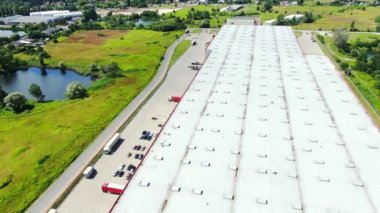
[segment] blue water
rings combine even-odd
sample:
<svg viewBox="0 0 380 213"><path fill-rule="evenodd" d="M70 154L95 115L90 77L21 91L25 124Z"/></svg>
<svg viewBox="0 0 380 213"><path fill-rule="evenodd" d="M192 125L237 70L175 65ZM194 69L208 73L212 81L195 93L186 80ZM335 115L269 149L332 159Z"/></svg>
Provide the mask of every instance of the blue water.
<svg viewBox="0 0 380 213"><path fill-rule="evenodd" d="M24 71L18 71L14 73L0 74L0 85L7 93L14 92L20 92L24 94L27 98L34 98L29 94L28 90L31 84L35 83L40 86L45 96L45 100L52 100L65 99L65 95L66 87L70 82L76 81L81 83L86 87L90 86L92 82L91 77L87 76L83 76L71 70L67 70L63 72L58 69L46 69L46 73L42 72L41 68L31 67Z"/></svg>
<svg viewBox="0 0 380 213"><path fill-rule="evenodd" d="M146 19L139 18L141 19L137 19L135 22L136 27L137 26L141 24L145 26L149 25L154 21Z"/></svg>

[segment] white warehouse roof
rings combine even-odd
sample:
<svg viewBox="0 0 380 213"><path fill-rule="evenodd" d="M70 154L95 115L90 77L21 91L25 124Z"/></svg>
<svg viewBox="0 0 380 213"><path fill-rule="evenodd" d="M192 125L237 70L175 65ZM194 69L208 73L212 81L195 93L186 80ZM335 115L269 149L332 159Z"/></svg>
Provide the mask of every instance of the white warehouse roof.
<svg viewBox="0 0 380 213"><path fill-rule="evenodd" d="M149 213L154 212L183 213L272 212L276 213L299 212L317 213L324 212L375 212L380 210L380 137L379 132L332 64L325 56L304 56L290 27L255 26L251 25L224 25L209 47L211 53L202 67L124 192L113 207L112 212L129 213ZM148 186L141 186L140 182L149 183Z"/></svg>

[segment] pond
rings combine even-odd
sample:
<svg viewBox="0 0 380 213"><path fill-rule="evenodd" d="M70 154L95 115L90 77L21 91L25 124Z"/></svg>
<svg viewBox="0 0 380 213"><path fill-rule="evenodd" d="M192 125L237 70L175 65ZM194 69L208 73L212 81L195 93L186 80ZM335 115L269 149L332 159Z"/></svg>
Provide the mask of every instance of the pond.
<svg viewBox="0 0 380 213"><path fill-rule="evenodd" d="M17 71L13 73L1 74L0 77L0 85L7 93L14 92L20 92L28 98L34 98L29 94L28 90L31 84L35 83L40 86L45 96L45 100L50 100L65 99L65 94L66 87L70 82L76 81L81 83L87 87L91 85L92 81L90 76L83 76L71 70L67 70L63 72L58 69L46 69L46 73L40 68L35 67L31 67L26 70Z"/></svg>
<svg viewBox="0 0 380 213"><path fill-rule="evenodd" d="M137 26L139 26L141 24L144 26L151 25L149 24L153 23L153 21L149 19L145 19L141 18L136 20L135 20L134 24Z"/></svg>

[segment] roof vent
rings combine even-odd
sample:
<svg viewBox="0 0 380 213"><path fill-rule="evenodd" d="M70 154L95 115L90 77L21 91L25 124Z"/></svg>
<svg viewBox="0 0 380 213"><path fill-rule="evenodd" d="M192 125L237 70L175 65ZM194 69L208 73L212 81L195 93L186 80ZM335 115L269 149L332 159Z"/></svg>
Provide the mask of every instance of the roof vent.
<svg viewBox="0 0 380 213"><path fill-rule="evenodd" d="M202 131L205 130L201 127L196 127L196 131Z"/></svg>
<svg viewBox="0 0 380 213"><path fill-rule="evenodd" d="M292 136L291 135L287 135L282 138L285 140L292 140Z"/></svg>
<svg viewBox="0 0 380 213"><path fill-rule="evenodd" d="M240 115L236 117L239 119L245 119L245 116L244 115Z"/></svg>
<svg viewBox="0 0 380 213"><path fill-rule="evenodd" d="M240 103L240 106L247 106L247 104L245 103Z"/></svg>
<svg viewBox="0 0 380 213"><path fill-rule="evenodd" d="M282 119L282 123L289 123L289 120L288 119L284 119L283 121Z"/></svg>
<svg viewBox="0 0 380 213"><path fill-rule="evenodd" d="M218 113L217 112L216 117L224 117L224 114L220 113Z"/></svg>
<svg viewBox="0 0 380 213"><path fill-rule="evenodd" d="M305 121L305 125L309 125L309 126L314 124L310 121Z"/></svg>
<svg viewBox="0 0 380 213"><path fill-rule="evenodd" d="M162 134L170 136L172 134L168 132L165 132Z"/></svg>
<svg viewBox="0 0 380 213"><path fill-rule="evenodd" d="M308 152L312 152L312 149L309 147L305 147L304 146L303 151Z"/></svg>
<svg viewBox="0 0 380 213"><path fill-rule="evenodd" d="M201 80L198 80L198 82L202 82L201 83L205 81L203 79L199 79Z"/></svg>
<svg viewBox="0 0 380 213"><path fill-rule="evenodd" d="M172 186L171 189L171 191L175 191L179 192L181 189L179 186Z"/></svg>
<svg viewBox="0 0 380 213"><path fill-rule="evenodd" d="M260 93L260 96L263 97L267 96L268 95L264 93Z"/></svg>
<svg viewBox="0 0 380 213"><path fill-rule="evenodd" d="M267 174L267 170L262 168L258 168L260 169L257 169L257 172L261 174Z"/></svg>
<svg viewBox="0 0 380 213"><path fill-rule="evenodd" d="M220 132L220 130L218 129L214 129L213 127L212 132Z"/></svg>
<svg viewBox="0 0 380 213"><path fill-rule="evenodd" d="M318 141L318 139L316 138L309 138L308 141L310 142L317 143Z"/></svg>
<svg viewBox="0 0 380 213"><path fill-rule="evenodd" d="M244 91L245 92L241 92L242 95L248 95L248 92Z"/></svg>
<svg viewBox="0 0 380 213"><path fill-rule="evenodd" d="M171 143L166 141L162 142L161 145L162 147L166 147L171 146Z"/></svg>
<svg viewBox="0 0 380 213"><path fill-rule="evenodd" d="M267 137L267 134L265 133L259 133L258 136L261 137Z"/></svg>
<svg viewBox="0 0 380 213"><path fill-rule="evenodd" d="M267 106L266 104L260 104L259 107L264 108L268 107Z"/></svg>
<svg viewBox="0 0 380 213"><path fill-rule="evenodd" d="M235 133L235 135L242 135L243 133L243 131L241 130L237 130L233 133Z"/></svg>
<svg viewBox="0 0 380 213"><path fill-rule="evenodd" d="M187 98L186 100L189 102L194 102L194 99L192 98Z"/></svg>
<svg viewBox="0 0 380 213"><path fill-rule="evenodd" d="M325 182L330 182L330 178L327 176L320 176L319 179L320 181Z"/></svg>
<svg viewBox="0 0 380 213"><path fill-rule="evenodd" d="M232 170L238 171L236 170L238 170L238 166L234 165L229 165L229 169Z"/></svg>
<svg viewBox="0 0 380 213"><path fill-rule="evenodd" d="M361 126L357 128L360 130L364 130L368 129L364 126Z"/></svg>
<svg viewBox="0 0 380 213"><path fill-rule="evenodd" d="M356 181L354 182L353 183L354 186L364 187L364 183L360 181Z"/></svg>
<svg viewBox="0 0 380 213"><path fill-rule="evenodd" d="M227 101L220 101L220 104L227 104Z"/></svg>
<svg viewBox="0 0 380 213"><path fill-rule="evenodd" d="M207 161L203 161L202 160L201 165L206 167L210 167L211 163Z"/></svg>
<svg viewBox="0 0 380 213"><path fill-rule="evenodd" d="M231 154L238 155L240 154L240 151L237 149L233 149L232 151L231 149Z"/></svg>
<svg viewBox="0 0 380 213"><path fill-rule="evenodd" d="M184 114L188 114L188 111L186 110L181 110L181 113Z"/></svg>
<svg viewBox="0 0 380 213"><path fill-rule="evenodd" d="M210 92L215 93L219 92L217 91L219 90L213 90Z"/></svg>
<svg viewBox="0 0 380 213"><path fill-rule="evenodd" d="M357 115L357 113L355 112L349 112L350 115Z"/></svg>
<svg viewBox="0 0 380 213"><path fill-rule="evenodd" d="M280 106L280 109L284 109L284 110L288 108L285 106Z"/></svg>
<svg viewBox="0 0 380 213"><path fill-rule="evenodd" d="M180 125L178 124L174 124L171 126L175 129L180 128Z"/></svg>
<svg viewBox="0 0 380 213"><path fill-rule="evenodd" d="M196 150L194 149L198 148L194 145L188 145L188 149Z"/></svg>
<svg viewBox="0 0 380 213"><path fill-rule="evenodd" d="M215 151L215 148L214 147L210 147L206 146L206 151Z"/></svg>
<svg viewBox="0 0 380 213"><path fill-rule="evenodd" d="M289 156L285 159L288 161L295 161L295 157L293 156Z"/></svg>
<svg viewBox="0 0 380 213"><path fill-rule="evenodd" d="M268 204L268 200L264 198L259 197L259 198L256 199L256 200L258 204L262 204L267 205Z"/></svg>
<svg viewBox="0 0 380 213"><path fill-rule="evenodd" d="M208 103L211 104L215 102L212 100L208 100L207 104Z"/></svg>
<svg viewBox="0 0 380 213"><path fill-rule="evenodd" d="M165 157L159 156L155 156L154 159L157 160L162 161L164 158Z"/></svg>
<svg viewBox="0 0 380 213"><path fill-rule="evenodd" d="M232 93L228 90L224 91L222 92L226 94Z"/></svg>
<svg viewBox="0 0 380 213"><path fill-rule="evenodd" d="M318 160L314 160L314 163L317 164L322 164L320 165L325 164L325 161L320 159L319 159Z"/></svg>
<svg viewBox="0 0 380 213"><path fill-rule="evenodd" d="M267 121L267 118L263 117L260 117L259 120L262 121Z"/></svg>
<svg viewBox="0 0 380 213"><path fill-rule="evenodd" d="M234 200L234 194L230 193L224 193L224 199L233 200Z"/></svg>
<svg viewBox="0 0 380 213"><path fill-rule="evenodd" d="M203 190L197 189L194 188L192 192L194 193L192 194L196 194L201 195L203 194Z"/></svg>
<svg viewBox="0 0 380 213"><path fill-rule="evenodd" d="M367 147L371 149L377 149L380 147L376 144L368 144Z"/></svg>
<svg viewBox="0 0 380 213"><path fill-rule="evenodd" d="M140 186L149 187L150 186L150 182L146 181L140 181L140 185L139 183Z"/></svg>
<svg viewBox="0 0 380 213"><path fill-rule="evenodd" d="M305 99L305 97L301 96L296 97L301 100Z"/></svg>
<svg viewBox="0 0 380 213"><path fill-rule="evenodd" d="M258 157L267 158L268 155L265 153L258 153L257 155Z"/></svg>
<svg viewBox="0 0 380 213"><path fill-rule="evenodd" d="M200 89L198 88L194 88L191 90L196 91L200 91Z"/></svg>
<svg viewBox="0 0 380 213"><path fill-rule="evenodd" d="M298 174L295 172L289 172L288 175L288 177L294 178L298 178Z"/></svg>
<svg viewBox="0 0 380 213"><path fill-rule="evenodd" d="M292 203L292 209L299 210L303 210L303 208L302 204L298 203Z"/></svg>
<svg viewBox="0 0 380 213"><path fill-rule="evenodd" d="M191 162L191 161L187 159L183 159L182 162L184 164L190 164Z"/></svg>
<svg viewBox="0 0 380 213"><path fill-rule="evenodd" d="M209 116L209 113L206 113L206 112L201 115L205 116Z"/></svg>
<svg viewBox="0 0 380 213"><path fill-rule="evenodd" d="M309 109L305 107L301 108L300 107L301 111L308 111Z"/></svg>
<svg viewBox="0 0 380 213"><path fill-rule="evenodd" d="M346 144L342 141L336 141L335 143L340 146L344 146Z"/></svg>
<svg viewBox="0 0 380 213"><path fill-rule="evenodd" d="M355 163L353 162L348 162L344 165L348 168L355 168Z"/></svg>

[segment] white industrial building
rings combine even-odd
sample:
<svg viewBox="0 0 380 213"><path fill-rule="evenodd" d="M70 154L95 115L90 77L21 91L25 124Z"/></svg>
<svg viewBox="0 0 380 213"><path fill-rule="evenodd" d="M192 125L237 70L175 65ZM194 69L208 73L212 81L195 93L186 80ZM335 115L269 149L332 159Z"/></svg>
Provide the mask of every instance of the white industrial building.
<svg viewBox="0 0 380 213"><path fill-rule="evenodd" d="M67 10L55 10L51 11L47 11L35 12L30 13L30 16L14 15L15 16L1 17L0 20L1 22L5 22L3 23L9 25L18 24L24 24L29 23L33 24L48 23L52 23L58 20L60 20L66 18L77 18L82 16L82 12L77 11L71 12Z"/></svg>
<svg viewBox="0 0 380 213"><path fill-rule="evenodd" d="M208 48L211 52L204 64L164 127L122 195L117 200L111 211L123 213L150 213L154 212L185 213L269 212L274 213L306 212L310 213L333 212L380 212L380 133L328 58L324 56L307 55L303 54L290 27L257 26L249 25L224 25Z"/></svg>

